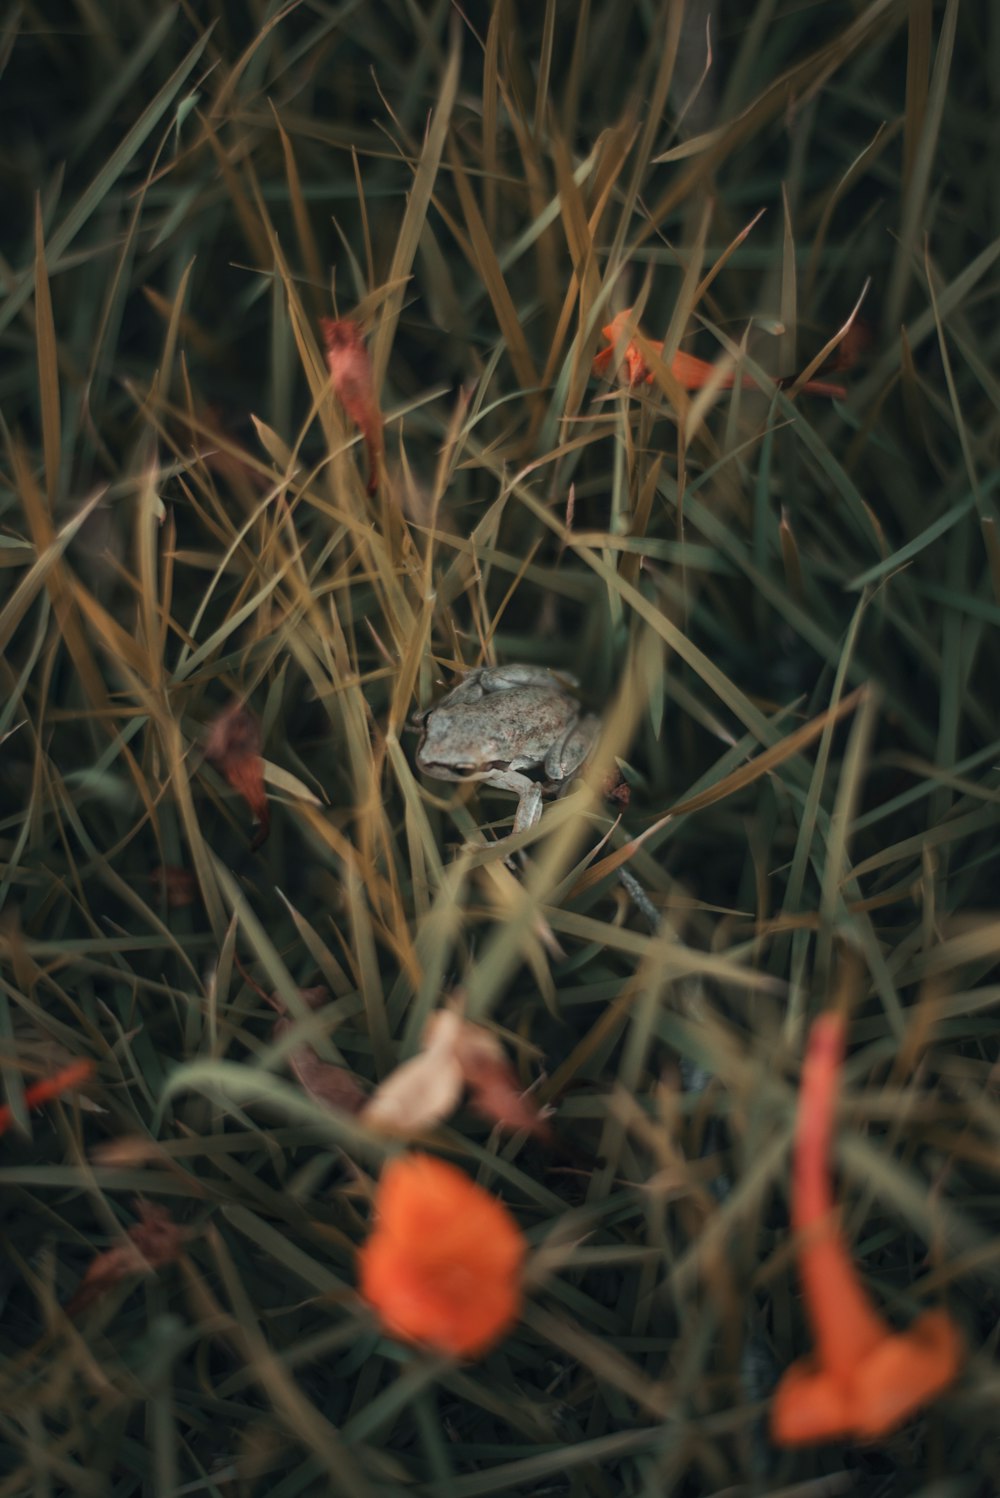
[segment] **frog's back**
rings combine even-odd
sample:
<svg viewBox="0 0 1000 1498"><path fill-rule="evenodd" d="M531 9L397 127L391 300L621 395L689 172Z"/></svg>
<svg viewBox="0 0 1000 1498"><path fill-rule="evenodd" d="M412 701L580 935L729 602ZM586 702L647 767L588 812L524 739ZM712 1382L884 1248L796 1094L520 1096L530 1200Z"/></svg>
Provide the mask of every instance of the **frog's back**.
<svg viewBox="0 0 1000 1498"><path fill-rule="evenodd" d="M423 759L473 769L486 764L502 765L542 763L551 746L579 716L579 705L567 695L542 686L531 685L506 690L473 703L459 703L452 705L439 723L431 719L423 752Z"/></svg>

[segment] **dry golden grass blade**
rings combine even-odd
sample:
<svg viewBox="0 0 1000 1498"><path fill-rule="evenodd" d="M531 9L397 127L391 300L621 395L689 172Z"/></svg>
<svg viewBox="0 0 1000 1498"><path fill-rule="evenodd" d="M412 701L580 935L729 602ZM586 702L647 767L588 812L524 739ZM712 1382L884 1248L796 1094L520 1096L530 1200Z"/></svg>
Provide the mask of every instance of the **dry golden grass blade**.
<svg viewBox="0 0 1000 1498"><path fill-rule="evenodd" d="M489 296L516 376L530 406L537 412L541 405L538 376L521 323L489 235L456 148L449 150L449 161L468 230L473 256L473 268L481 278Z"/></svg>
<svg viewBox="0 0 1000 1498"><path fill-rule="evenodd" d="M818 78L831 76L864 46L871 44L878 35L896 24L899 8L895 0L875 0L837 36L767 85L754 102L731 122L706 135L688 142L668 155L696 158L650 206L644 223L627 253L633 253L653 234L676 207L687 200L739 144L754 137L794 99L815 84Z"/></svg>
<svg viewBox="0 0 1000 1498"><path fill-rule="evenodd" d="M793 400L804 388L807 383L821 366L825 362L848 335L860 311L870 286L870 278L865 281L858 299L846 321L809 362L797 377L787 392L788 400Z"/></svg>
<svg viewBox="0 0 1000 1498"><path fill-rule="evenodd" d="M86 521L105 497L107 491L102 488L95 492L42 548L36 548L36 558L23 575L0 612L0 655L4 651L28 610L46 584L47 575L59 562L65 551Z"/></svg>
<svg viewBox="0 0 1000 1498"><path fill-rule="evenodd" d="M253 209L230 153L221 142L215 130L207 118L199 112L198 117L203 127L205 136L219 169L238 221L249 249L258 265L267 266L269 262L267 237L262 227L260 219ZM242 147L234 147L232 151L242 153Z"/></svg>
<svg viewBox="0 0 1000 1498"><path fill-rule="evenodd" d="M394 253L386 280L391 283L402 282L409 276L415 258L446 142L458 87L460 56L459 34L456 30L450 47L447 66L437 92L436 102L408 198L406 210L396 238ZM376 331L371 351L376 391L381 390L403 299L403 290L397 290L386 302L382 318Z"/></svg>
<svg viewBox="0 0 1000 1498"><path fill-rule="evenodd" d="M897 328L903 315L905 299L923 225L923 215L946 96L959 9L957 0L948 0L942 21L932 73L928 84L931 45L932 7L926 0L912 0L908 7L909 19L904 137L904 169L903 214L895 260L886 298L885 316L887 327Z"/></svg>
<svg viewBox="0 0 1000 1498"><path fill-rule="evenodd" d="M320 297L325 278L318 247L305 200L292 144L273 101L269 101L279 133L281 141L290 196L292 213L299 247L311 287L314 313L318 315L322 307Z"/></svg>
<svg viewBox="0 0 1000 1498"><path fill-rule="evenodd" d="M831 192L825 196L823 208L815 231L812 236L806 268L803 279L803 302L810 305L823 253L826 246L830 228L837 206L854 185L861 180L886 148L895 138L901 127L899 120L888 123L881 123L867 146L857 155Z"/></svg>
<svg viewBox="0 0 1000 1498"><path fill-rule="evenodd" d="M796 259L795 242L787 185L782 183L783 229L780 295L780 317L783 330L780 339L779 372L787 375L797 367L797 328L798 324Z"/></svg>
<svg viewBox="0 0 1000 1498"><path fill-rule="evenodd" d="M485 222L490 236L495 238L497 227L497 190L498 160L497 156L499 83L498 78L498 64L500 41L504 22L507 17L508 7L504 0L499 0L493 7L488 26L483 61L482 114L482 167Z"/></svg>
<svg viewBox="0 0 1000 1498"><path fill-rule="evenodd" d="M169 394L179 332L185 315L184 311L190 279L194 263L193 259L188 261L180 277L176 292L169 306L169 312L158 376L151 393L151 398L154 402L164 399Z"/></svg>
<svg viewBox="0 0 1000 1498"><path fill-rule="evenodd" d="M657 47L646 54L655 71L644 108L630 177L620 199L621 209L618 225L608 255L608 276L616 276L629 257L624 247L632 222L641 187L652 161L653 144L661 126L672 80L683 26L684 6L676 5L666 11L664 30ZM685 191L676 201L685 201L690 195Z"/></svg>
<svg viewBox="0 0 1000 1498"><path fill-rule="evenodd" d="M924 119L927 114L927 94L931 73L931 31L934 19L934 0L910 0L906 42L906 111L903 118L903 187L909 186L916 160L916 153L924 128Z"/></svg>
<svg viewBox="0 0 1000 1498"><path fill-rule="evenodd" d="M64 534L63 544L58 545L52 517L49 508L36 483L25 452L18 444L11 455L14 481L39 559L46 557L43 580L50 597L59 631L92 707L99 712L108 712L109 704L104 681L95 661L73 602L73 584L63 554L71 536Z"/></svg>

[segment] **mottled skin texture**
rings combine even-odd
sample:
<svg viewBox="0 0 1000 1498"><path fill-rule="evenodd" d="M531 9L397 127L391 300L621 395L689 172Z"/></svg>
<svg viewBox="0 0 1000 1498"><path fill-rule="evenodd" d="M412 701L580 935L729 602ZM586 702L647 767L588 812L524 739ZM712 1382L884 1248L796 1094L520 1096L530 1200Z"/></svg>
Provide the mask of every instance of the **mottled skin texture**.
<svg viewBox="0 0 1000 1498"><path fill-rule="evenodd" d="M578 703L546 668L518 665L476 669L418 719L424 726L416 757L418 768L431 777L448 780L483 780L494 788L508 790L519 797L513 826L515 834L533 825L541 817L543 786L521 772L542 767L548 790L570 779L584 762L600 727L596 718L582 715Z"/></svg>

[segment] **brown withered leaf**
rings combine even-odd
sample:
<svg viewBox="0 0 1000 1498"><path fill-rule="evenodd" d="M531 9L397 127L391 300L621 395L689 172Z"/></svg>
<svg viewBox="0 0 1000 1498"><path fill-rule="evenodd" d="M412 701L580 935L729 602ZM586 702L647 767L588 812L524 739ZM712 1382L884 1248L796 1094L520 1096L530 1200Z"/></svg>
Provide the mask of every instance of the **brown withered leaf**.
<svg viewBox="0 0 1000 1498"><path fill-rule="evenodd" d="M439 1123L449 1116L457 1106L464 1088L464 1077L456 1053L456 1045L463 1020L452 1010L441 1010L433 1018L435 1022L425 1033L422 1053L397 1066L375 1091L361 1114L362 1121L380 1132L405 1136L418 1133Z"/></svg>
<svg viewBox="0 0 1000 1498"><path fill-rule="evenodd" d="M158 895L162 893L169 909L183 908L192 904L196 897L198 889L196 877L192 871L173 865L164 866L158 865L152 871L150 876Z"/></svg>
<svg viewBox="0 0 1000 1498"><path fill-rule="evenodd" d="M524 1092L500 1041L490 1030L466 1020L452 1008L442 1009L432 1015L424 1031L421 1053L395 1069L378 1088L362 1112L362 1121L383 1132L410 1136L441 1122L454 1111L467 1087L471 1106L480 1114L507 1129L525 1129L549 1143L553 1142L552 1130L530 1094Z"/></svg>
<svg viewBox="0 0 1000 1498"><path fill-rule="evenodd" d="M366 1095L347 1068L323 1061L310 1044L303 1044L290 1052L287 1057L288 1066L307 1095L318 1103L352 1113L359 1113L366 1101ZM294 1021L283 1017L276 1020L273 1027L273 1039L278 1041L293 1028ZM326 994L326 989L311 991Z"/></svg>
<svg viewBox="0 0 1000 1498"><path fill-rule="evenodd" d="M127 1232L124 1240L114 1247L96 1255L86 1271L76 1292L64 1309L68 1315L74 1316L113 1287L129 1277L148 1275L178 1259L190 1234L190 1230L176 1223L164 1206L138 1199L134 1205L140 1219Z"/></svg>
<svg viewBox="0 0 1000 1498"><path fill-rule="evenodd" d="M241 703L235 702L217 716L209 726L204 742L204 755L220 772L232 788L245 799L259 825L251 843L251 851L259 848L269 834L270 812L264 785L261 728L258 718Z"/></svg>
<svg viewBox="0 0 1000 1498"><path fill-rule="evenodd" d="M522 1089L516 1072L498 1038L486 1028L463 1020L456 1048L456 1053L469 1094L470 1106L478 1113L505 1128L516 1130L524 1129L548 1143L553 1143L552 1130L531 1094Z"/></svg>

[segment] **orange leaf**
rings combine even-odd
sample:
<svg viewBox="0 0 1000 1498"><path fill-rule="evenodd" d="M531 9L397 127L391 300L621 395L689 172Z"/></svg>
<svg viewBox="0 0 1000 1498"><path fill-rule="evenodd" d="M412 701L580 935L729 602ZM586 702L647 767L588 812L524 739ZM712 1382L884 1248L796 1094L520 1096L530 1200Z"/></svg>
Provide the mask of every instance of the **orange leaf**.
<svg viewBox="0 0 1000 1498"><path fill-rule="evenodd" d="M230 786L244 798L258 823L258 830L251 841L251 850L257 850L269 834L270 813L264 786L261 731L259 719L241 703L234 703L211 722L204 743L205 757L219 770Z"/></svg>
<svg viewBox="0 0 1000 1498"><path fill-rule="evenodd" d="M50 1077L29 1085L24 1091L24 1102L30 1108L38 1107L78 1087L94 1073L94 1062L87 1060L80 1060L65 1067ZM14 1118L9 1105L0 1105L0 1134L6 1132Z"/></svg>
<svg viewBox="0 0 1000 1498"><path fill-rule="evenodd" d="M360 327L351 319L321 318L320 326L333 388L349 419L361 430L366 446L369 465L367 492L374 496L378 483L378 459L382 450L382 419L375 393L371 362Z"/></svg>

